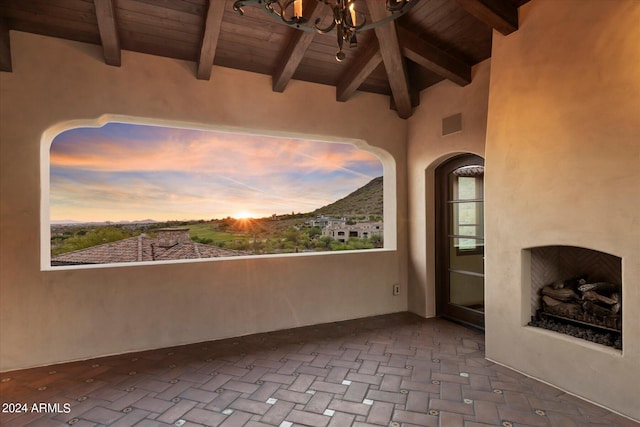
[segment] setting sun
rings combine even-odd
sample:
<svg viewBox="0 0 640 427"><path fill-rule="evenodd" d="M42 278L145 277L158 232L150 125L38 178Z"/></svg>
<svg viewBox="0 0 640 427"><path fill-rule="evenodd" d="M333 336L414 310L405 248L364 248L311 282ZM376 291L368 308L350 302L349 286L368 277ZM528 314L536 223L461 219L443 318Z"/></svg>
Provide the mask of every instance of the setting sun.
<svg viewBox="0 0 640 427"><path fill-rule="evenodd" d="M244 210L242 210L233 215L234 218L239 219L249 219L254 217L254 214L248 211Z"/></svg>

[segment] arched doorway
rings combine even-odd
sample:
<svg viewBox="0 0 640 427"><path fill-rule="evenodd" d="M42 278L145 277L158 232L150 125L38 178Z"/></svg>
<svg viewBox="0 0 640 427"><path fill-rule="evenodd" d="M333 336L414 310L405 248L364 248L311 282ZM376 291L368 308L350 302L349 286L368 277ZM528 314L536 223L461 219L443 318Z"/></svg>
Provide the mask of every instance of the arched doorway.
<svg viewBox="0 0 640 427"><path fill-rule="evenodd" d="M484 226L483 199L484 161L481 157L470 154L453 157L436 169L436 309L437 315L484 329Z"/></svg>

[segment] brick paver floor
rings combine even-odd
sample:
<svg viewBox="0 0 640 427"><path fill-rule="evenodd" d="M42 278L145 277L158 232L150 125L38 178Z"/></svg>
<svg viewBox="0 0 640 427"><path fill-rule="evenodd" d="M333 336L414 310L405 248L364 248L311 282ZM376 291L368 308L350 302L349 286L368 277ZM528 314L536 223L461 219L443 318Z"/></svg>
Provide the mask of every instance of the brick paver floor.
<svg viewBox="0 0 640 427"><path fill-rule="evenodd" d="M424 319L408 313L401 313L136 353L5 373L1 375L0 394L3 404L0 424L4 426L203 426L318 426L322 427L415 426L473 427L492 426L635 426L639 424L484 359L484 334L441 319Z"/></svg>

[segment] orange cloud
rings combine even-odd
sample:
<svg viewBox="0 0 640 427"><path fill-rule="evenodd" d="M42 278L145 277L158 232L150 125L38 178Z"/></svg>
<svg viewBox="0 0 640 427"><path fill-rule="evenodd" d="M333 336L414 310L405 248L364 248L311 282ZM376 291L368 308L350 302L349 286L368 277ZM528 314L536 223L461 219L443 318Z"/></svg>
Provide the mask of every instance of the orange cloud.
<svg viewBox="0 0 640 427"><path fill-rule="evenodd" d="M166 139L157 141L152 145L129 141L93 140L89 147L80 143L76 149L63 151L56 150L55 139L50 154L50 162L52 166L99 171L171 171L188 170L194 172L209 172L213 170L222 174L232 174L240 169L247 173L258 175L279 171L284 167L290 170L317 171L349 170L350 166L363 162L380 163L373 154L358 149L350 145L243 135L231 137L217 133L209 133L200 139L182 140L170 133Z"/></svg>
<svg viewBox="0 0 640 427"><path fill-rule="evenodd" d="M191 219L225 217L243 209L267 216L273 213L308 212L341 198L381 173L381 162L372 154L347 144L210 132L183 131L179 129L154 130L153 139L130 137L115 139L110 135L81 133L65 135L60 141L54 140L50 152L51 178L51 219L104 220L141 219Z"/></svg>

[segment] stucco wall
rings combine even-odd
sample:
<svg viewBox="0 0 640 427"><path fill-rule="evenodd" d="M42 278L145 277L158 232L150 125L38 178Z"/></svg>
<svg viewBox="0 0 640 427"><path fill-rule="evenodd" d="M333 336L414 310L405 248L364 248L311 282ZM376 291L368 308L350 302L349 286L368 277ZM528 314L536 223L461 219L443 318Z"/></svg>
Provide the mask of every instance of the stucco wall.
<svg viewBox="0 0 640 427"><path fill-rule="evenodd" d="M435 316L435 169L447 159L461 153L472 153L484 157L484 146L486 133L487 103L489 86L490 60L486 60L472 68L472 84L462 87L448 81L441 82L423 91L420 105L409 120L408 141L408 162L407 166L409 202L409 310L425 317ZM442 137L442 119L458 113L462 113L462 131Z"/></svg>
<svg viewBox="0 0 640 427"><path fill-rule="evenodd" d="M406 310L406 182L406 123L388 108L388 97L358 92L348 103L335 103L335 88L293 81L282 95L271 91L271 77L215 67L210 82L195 79L195 64L123 51L121 68L105 66L100 47L11 31L13 73L0 73L0 371L104 355L180 344ZM335 139L358 139L386 152L385 171L385 236L392 250L332 254L59 271L40 271L40 166L41 136L45 130L70 120L96 119L106 113L234 129ZM401 296L391 296L393 283L401 284ZM397 249L393 238L397 228Z"/></svg>
<svg viewBox="0 0 640 427"><path fill-rule="evenodd" d="M486 245L486 349L489 358L639 420L638 392L640 381L640 324L637 319L640 302L640 167L640 3L636 0L534 0L520 9L520 30L507 37L494 35L487 132L485 190ZM525 326L531 311L526 283L527 261L522 249L545 245L573 245L607 252L622 258L623 304L623 351L619 352L581 340Z"/></svg>

